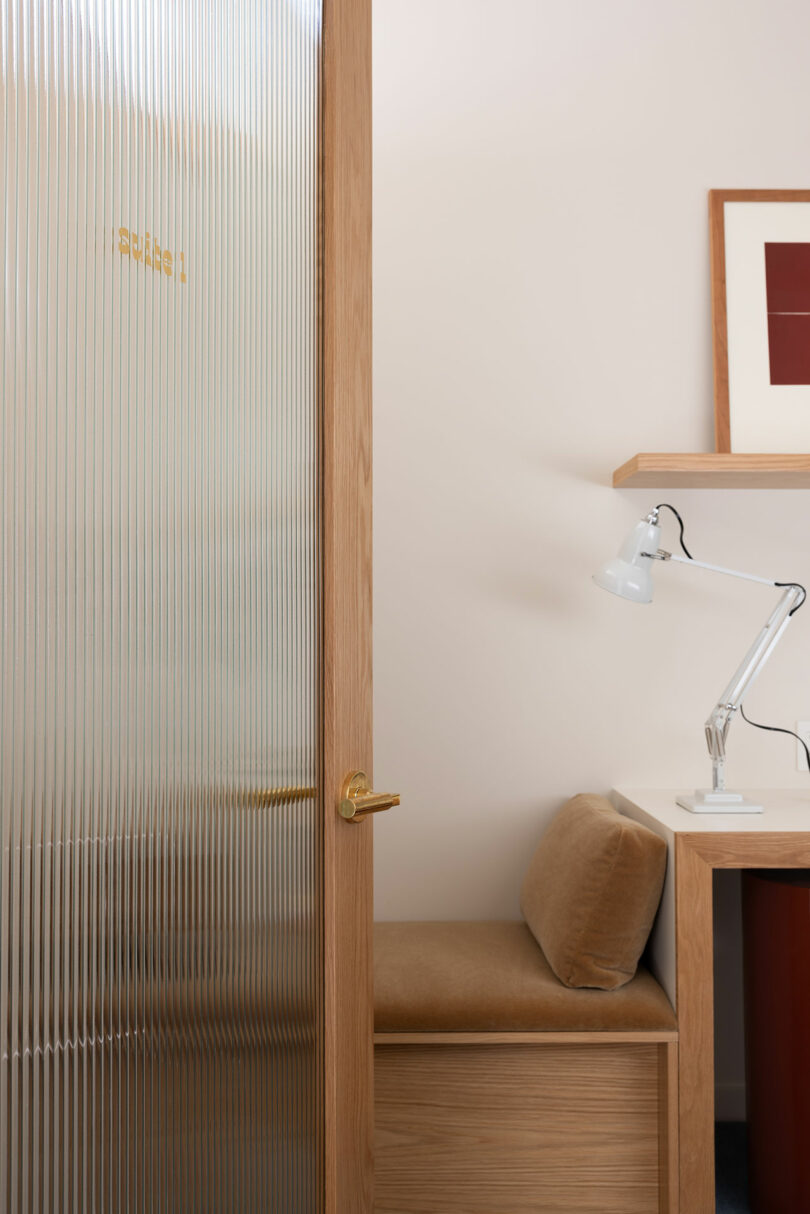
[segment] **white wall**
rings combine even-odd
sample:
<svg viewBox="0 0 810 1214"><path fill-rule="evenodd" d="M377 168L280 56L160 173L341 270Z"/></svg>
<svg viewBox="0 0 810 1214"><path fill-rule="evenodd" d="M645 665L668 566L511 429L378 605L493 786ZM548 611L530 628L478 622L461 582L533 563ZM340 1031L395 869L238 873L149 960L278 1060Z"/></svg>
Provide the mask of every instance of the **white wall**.
<svg viewBox="0 0 810 1214"><path fill-rule="evenodd" d="M589 575L651 504L672 499L684 514L693 555L782 579L810 580L810 495L801 492L613 491L611 471L637 451L710 451L713 441L707 204L709 187L797 187L810 185L810 111L807 64L810 6L803 0L497 0L379 0L375 5L375 770L378 784L401 791L404 804L375 823L377 918L518 917L518 888L531 850L549 817L571 793L615 785L696 786L709 778L702 723L774 600L772 591L681 568L657 569L657 599L652 607L634 607L595 589ZM755 719L786 726L810 715L810 608L799 615L747 704ZM796 786L794 742L736 722L730 740L729 779L743 786ZM666 522L665 546L676 546L676 528Z"/></svg>

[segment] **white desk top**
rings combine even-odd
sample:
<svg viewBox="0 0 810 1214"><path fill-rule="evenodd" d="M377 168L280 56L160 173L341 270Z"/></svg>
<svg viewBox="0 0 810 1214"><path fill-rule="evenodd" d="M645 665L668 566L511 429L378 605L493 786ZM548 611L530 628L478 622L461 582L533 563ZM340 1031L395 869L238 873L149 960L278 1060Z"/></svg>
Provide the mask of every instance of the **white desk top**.
<svg viewBox="0 0 810 1214"><path fill-rule="evenodd" d="M742 790L747 797L764 805L764 812L756 814L697 814L686 810L676 804L676 797L694 789L663 790L638 789L615 789L611 798L619 810L636 819L640 813L658 823L670 834L687 833L810 833L810 778L804 788L787 790Z"/></svg>

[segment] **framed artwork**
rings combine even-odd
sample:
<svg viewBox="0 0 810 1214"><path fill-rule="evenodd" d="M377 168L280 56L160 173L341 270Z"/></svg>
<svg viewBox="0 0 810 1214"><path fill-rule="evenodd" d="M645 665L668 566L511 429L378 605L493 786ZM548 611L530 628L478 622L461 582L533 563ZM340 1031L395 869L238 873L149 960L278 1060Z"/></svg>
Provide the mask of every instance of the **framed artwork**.
<svg viewBox="0 0 810 1214"><path fill-rule="evenodd" d="M810 453L810 190L711 190L709 196L715 407L715 443L717 452Z"/></svg>

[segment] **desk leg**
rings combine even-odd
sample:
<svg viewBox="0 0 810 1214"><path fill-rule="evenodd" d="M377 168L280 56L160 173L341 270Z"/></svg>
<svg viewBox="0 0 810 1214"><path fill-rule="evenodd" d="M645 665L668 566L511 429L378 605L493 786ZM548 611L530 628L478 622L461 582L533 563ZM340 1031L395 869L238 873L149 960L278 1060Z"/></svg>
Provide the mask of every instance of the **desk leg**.
<svg viewBox="0 0 810 1214"><path fill-rule="evenodd" d="M676 838L676 908L677 997L679 1032L679 1123L680 1209L683 1214L713 1214L715 1207L714 1136L713 950L712 867L693 847L689 835Z"/></svg>

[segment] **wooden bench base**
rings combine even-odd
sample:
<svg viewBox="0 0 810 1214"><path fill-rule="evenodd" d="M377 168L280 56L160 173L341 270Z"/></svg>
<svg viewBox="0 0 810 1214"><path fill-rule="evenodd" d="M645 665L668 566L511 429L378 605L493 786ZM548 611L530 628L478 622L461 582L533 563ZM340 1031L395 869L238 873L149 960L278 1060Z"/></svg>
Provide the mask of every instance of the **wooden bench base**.
<svg viewBox="0 0 810 1214"><path fill-rule="evenodd" d="M676 1087L677 1033L436 1033L375 1035L375 1088L376 1114L375 1211L379 1214L521 1214L527 1212L613 1214L670 1214L677 1209Z"/></svg>

